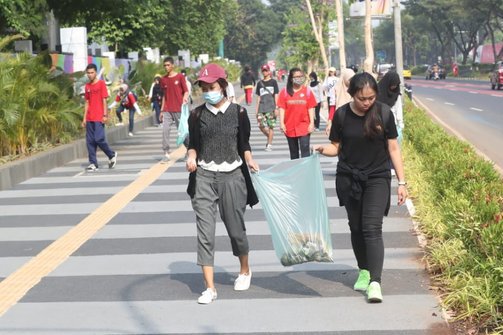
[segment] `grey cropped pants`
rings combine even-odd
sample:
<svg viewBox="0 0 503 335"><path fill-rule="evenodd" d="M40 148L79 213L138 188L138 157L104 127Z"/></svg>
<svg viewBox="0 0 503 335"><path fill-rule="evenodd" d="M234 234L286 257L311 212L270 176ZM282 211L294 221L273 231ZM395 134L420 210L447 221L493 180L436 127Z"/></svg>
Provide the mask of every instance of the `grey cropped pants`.
<svg viewBox="0 0 503 335"><path fill-rule="evenodd" d="M196 179L195 194L192 200L192 206L196 215L197 231L197 264L203 266L214 266L214 260L216 220L217 207L220 213L220 216L225 226L230 239L233 253L234 256L248 255L249 248L244 221L244 215L246 207L247 194L245 180L240 167L231 172L218 172L208 171L198 167L196 174Z"/></svg>

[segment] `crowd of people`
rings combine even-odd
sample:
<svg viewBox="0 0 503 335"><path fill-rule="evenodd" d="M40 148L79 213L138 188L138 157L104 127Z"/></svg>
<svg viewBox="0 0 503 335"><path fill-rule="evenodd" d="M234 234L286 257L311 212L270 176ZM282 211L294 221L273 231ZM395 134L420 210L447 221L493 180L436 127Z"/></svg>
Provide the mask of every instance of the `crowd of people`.
<svg viewBox="0 0 503 335"><path fill-rule="evenodd" d="M265 151L272 151L274 131L278 124L287 141L291 160L307 157L314 152L331 157L337 156L336 191L340 204L346 208L353 250L359 270L353 289L365 292L369 302L383 302L381 283L384 255L382 232L383 217L389 213L392 173L398 178L398 206L408 198L399 142L404 123L400 93L400 78L396 72L390 71L378 83L372 75L353 68L342 69L338 74L336 68L329 68L322 84L315 71L307 76L302 69L295 67L289 70L285 88L280 90L268 64L259 68L263 78L256 80L250 67L245 67L241 80L247 106L253 103L253 90L257 98L255 113L257 126L266 138ZM252 275L248 255L250 250L244 220L246 205L253 206L259 201L250 178L250 172L257 172L260 168L253 158L250 142L251 124L246 108L236 103L235 93L224 69L218 65L210 63L201 69L194 84L201 88L204 102L191 110L188 120L188 135L183 144L187 147L186 168L190 175L187 189L196 218L197 242L197 262L201 267L206 288L198 299L199 304L208 304L217 299L217 293L214 281L215 226L217 209L228 233L233 253L239 259L240 271L234 283L234 289L238 291L246 290L250 287ZM89 159L88 171L97 170L96 148L101 148L109 159L109 168L115 167L118 155L106 144L104 125L107 121L108 110L120 105L116 112L121 123L120 113L129 109L129 132L132 137L134 126L134 113L141 113L136 96L123 83L112 105L107 106L108 94L104 82L97 78L95 65L91 64L85 69L90 83L86 84L84 118L82 124L85 128ZM148 96L155 112L155 121L162 129L163 161L170 161L170 144L172 127L179 128L182 106L190 104L192 86L185 74L176 72L173 58L164 58L165 75L156 75ZM325 103L328 110L325 130L329 144L311 146L310 137L313 132L321 130L321 109Z"/></svg>

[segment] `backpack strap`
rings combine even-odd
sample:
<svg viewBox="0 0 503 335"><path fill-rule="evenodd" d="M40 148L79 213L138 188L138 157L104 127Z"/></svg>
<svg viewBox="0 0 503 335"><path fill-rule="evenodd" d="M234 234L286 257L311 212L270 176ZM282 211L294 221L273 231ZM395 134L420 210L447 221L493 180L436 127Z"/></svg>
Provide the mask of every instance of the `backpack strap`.
<svg viewBox="0 0 503 335"><path fill-rule="evenodd" d="M337 109L335 113L334 118L337 118L337 123L339 127L339 133L342 134L343 125L344 121L347 111L347 104L346 107Z"/></svg>
<svg viewBox="0 0 503 335"><path fill-rule="evenodd" d="M386 126L391 116L391 109L386 105L382 103L378 102L378 109L382 124L383 124L383 128L385 136L387 134L387 130Z"/></svg>

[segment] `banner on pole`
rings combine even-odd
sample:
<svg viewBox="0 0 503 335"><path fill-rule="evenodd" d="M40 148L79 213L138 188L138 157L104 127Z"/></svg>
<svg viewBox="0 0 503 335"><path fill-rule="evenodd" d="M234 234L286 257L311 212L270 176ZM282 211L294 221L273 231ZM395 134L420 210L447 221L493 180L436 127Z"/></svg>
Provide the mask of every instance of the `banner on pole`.
<svg viewBox="0 0 503 335"><path fill-rule="evenodd" d="M371 0L371 13L372 19L387 19L391 17L392 11L392 0ZM366 6L364 0L359 2L354 2L350 7L350 17L357 18L365 17L366 11Z"/></svg>

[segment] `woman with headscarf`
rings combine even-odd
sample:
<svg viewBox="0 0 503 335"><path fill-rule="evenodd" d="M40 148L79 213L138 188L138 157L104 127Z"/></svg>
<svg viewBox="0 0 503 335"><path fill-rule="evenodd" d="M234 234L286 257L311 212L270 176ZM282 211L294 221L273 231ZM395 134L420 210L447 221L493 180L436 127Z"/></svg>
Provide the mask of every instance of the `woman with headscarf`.
<svg viewBox="0 0 503 335"><path fill-rule="evenodd" d="M128 109L129 112L129 122L128 135L133 137L134 123L134 115L136 111L139 115L143 115L137 103L137 98L133 92L128 89L128 84L121 84L119 87L119 92L116 96L114 102L107 108L112 109L118 104L120 104L116 111L116 114L119 120L119 123L115 125L123 125L123 121L121 113Z"/></svg>
<svg viewBox="0 0 503 335"><path fill-rule="evenodd" d="M351 101L352 99L351 95L348 92L349 85L351 78L356 74L353 70L349 68L345 68L347 69L342 69L339 79L336 86L336 105L340 107ZM329 120L327 121L327 125L326 134L329 135L330 133L332 123L333 115L329 115Z"/></svg>
<svg viewBox="0 0 503 335"><path fill-rule="evenodd" d="M318 80L317 74L315 72L311 72L309 75L310 81L310 88L314 95L316 99L317 104L315 108L315 122L314 120L315 127L315 131L319 131L320 123L320 114L321 104L323 100L323 88L321 84Z"/></svg>
<svg viewBox="0 0 503 335"><path fill-rule="evenodd" d="M378 86L378 93L377 100L388 105L390 107L396 121L397 131L399 135L399 142L401 142L401 137L402 131L404 127L402 101L400 95L400 79L398 74L394 71L388 71L383 78L379 81Z"/></svg>

